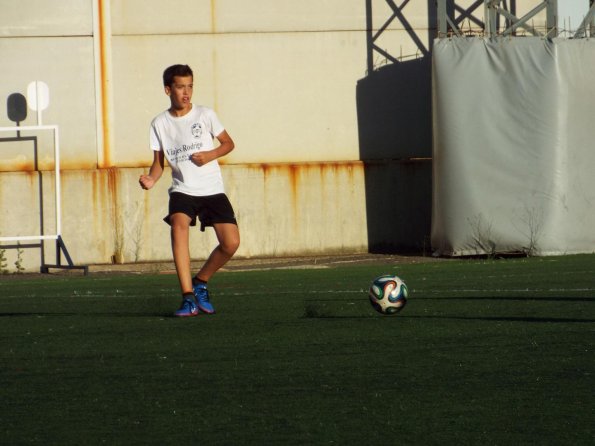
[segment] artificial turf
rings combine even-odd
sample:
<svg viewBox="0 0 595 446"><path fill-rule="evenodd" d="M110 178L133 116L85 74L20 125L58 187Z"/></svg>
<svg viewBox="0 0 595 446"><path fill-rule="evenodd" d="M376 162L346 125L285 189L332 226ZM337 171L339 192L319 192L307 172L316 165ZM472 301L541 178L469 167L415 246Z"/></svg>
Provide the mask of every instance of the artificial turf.
<svg viewBox="0 0 595 446"><path fill-rule="evenodd" d="M211 288L218 315L181 319L170 317L179 300L175 275L112 275L28 277L0 281L0 444L123 444L285 445L506 444L592 444L595 439L595 255L497 260L454 260L408 264L357 265L320 269L255 271L221 273L212 280ZM367 288L372 278L385 273L399 274L407 283L411 292L408 306L396 316L381 316L367 302Z"/></svg>

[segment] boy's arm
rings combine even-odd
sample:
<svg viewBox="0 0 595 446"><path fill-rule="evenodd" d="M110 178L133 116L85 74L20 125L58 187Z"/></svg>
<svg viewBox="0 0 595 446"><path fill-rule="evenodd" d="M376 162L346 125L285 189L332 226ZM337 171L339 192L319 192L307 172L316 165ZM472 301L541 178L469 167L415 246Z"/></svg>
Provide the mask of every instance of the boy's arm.
<svg viewBox="0 0 595 446"><path fill-rule="evenodd" d="M163 172L164 168L164 151L154 151L154 159L152 164L148 175L141 175L139 181L140 184L143 189L147 190L151 189L161 176Z"/></svg>
<svg viewBox="0 0 595 446"><path fill-rule="evenodd" d="M224 129L216 138L219 142L220 145L216 148L212 150L208 151L203 151L195 153L191 156L192 161L199 166L201 166L211 161L224 156L231 152L234 149L235 145L232 139Z"/></svg>

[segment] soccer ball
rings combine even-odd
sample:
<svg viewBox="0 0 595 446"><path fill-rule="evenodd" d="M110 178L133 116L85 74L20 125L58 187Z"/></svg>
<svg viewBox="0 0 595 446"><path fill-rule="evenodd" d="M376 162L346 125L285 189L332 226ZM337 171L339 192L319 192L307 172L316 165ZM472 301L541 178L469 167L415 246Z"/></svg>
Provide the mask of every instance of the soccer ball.
<svg viewBox="0 0 595 446"><path fill-rule="evenodd" d="M369 299L374 309L380 313L390 315L397 313L403 309L407 302L407 298L409 293L408 288L404 281L396 275L382 275L373 280L370 286L369 293Z"/></svg>

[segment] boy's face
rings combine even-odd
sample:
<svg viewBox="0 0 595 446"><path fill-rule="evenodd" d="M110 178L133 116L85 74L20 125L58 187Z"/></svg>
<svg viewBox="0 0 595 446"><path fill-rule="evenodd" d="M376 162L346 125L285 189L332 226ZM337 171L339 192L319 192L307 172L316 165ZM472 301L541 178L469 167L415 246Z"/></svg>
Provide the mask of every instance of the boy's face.
<svg viewBox="0 0 595 446"><path fill-rule="evenodd" d="M180 110L185 110L191 108L191 103L193 91L193 76L175 76L171 86L166 86L165 89L166 94L170 97L172 109Z"/></svg>

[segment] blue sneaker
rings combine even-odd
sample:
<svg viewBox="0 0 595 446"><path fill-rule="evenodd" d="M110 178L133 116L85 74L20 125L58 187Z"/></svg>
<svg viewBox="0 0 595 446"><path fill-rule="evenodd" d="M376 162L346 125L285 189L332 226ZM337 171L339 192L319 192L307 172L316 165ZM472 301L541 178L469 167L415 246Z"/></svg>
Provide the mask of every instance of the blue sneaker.
<svg viewBox="0 0 595 446"><path fill-rule="evenodd" d="M175 311L174 316L181 317L190 317L198 315L199 311L196 304L193 299L184 298L181 307Z"/></svg>
<svg viewBox="0 0 595 446"><path fill-rule="evenodd" d="M215 310L209 299L209 295L207 287L205 284L200 283L193 286L193 290L198 303L198 310L204 313L209 314L214 314Z"/></svg>

